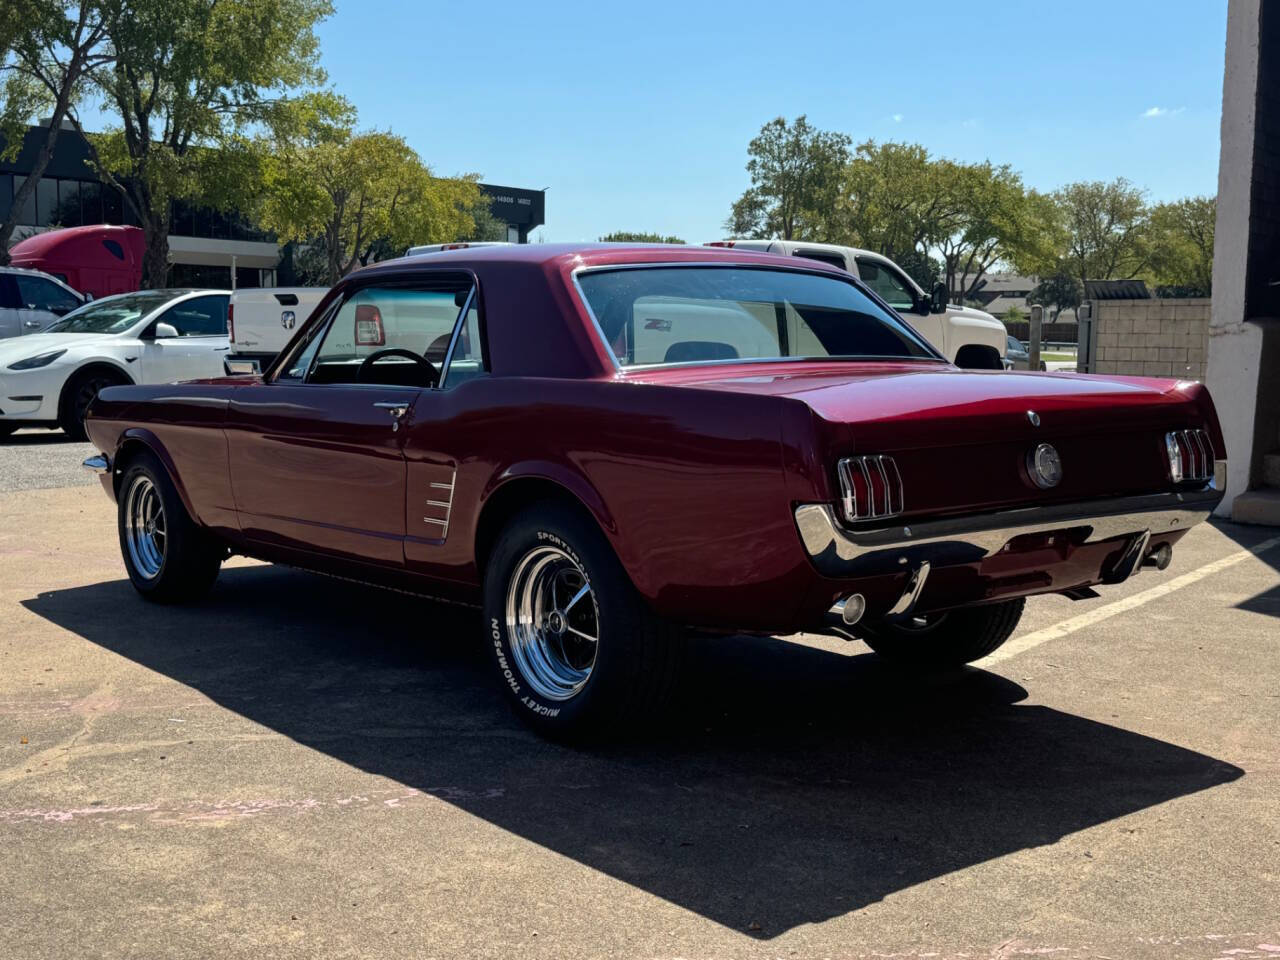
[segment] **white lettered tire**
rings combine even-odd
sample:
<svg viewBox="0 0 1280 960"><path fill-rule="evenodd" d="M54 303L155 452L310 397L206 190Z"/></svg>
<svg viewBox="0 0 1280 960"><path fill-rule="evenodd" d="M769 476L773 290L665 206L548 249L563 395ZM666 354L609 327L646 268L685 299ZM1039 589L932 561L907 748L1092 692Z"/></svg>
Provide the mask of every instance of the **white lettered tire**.
<svg viewBox="0 0 1280 960"><path fill-rule="evenodd" d="M658 716L671 694L683 652L683 632L657 618L639 596L597 525L582 511L558 502L543 502L516 516L501 533L485 565L484 606L487 655L515 713L545 736L576 741L603 740L623 728L643 725Z"/></svg>

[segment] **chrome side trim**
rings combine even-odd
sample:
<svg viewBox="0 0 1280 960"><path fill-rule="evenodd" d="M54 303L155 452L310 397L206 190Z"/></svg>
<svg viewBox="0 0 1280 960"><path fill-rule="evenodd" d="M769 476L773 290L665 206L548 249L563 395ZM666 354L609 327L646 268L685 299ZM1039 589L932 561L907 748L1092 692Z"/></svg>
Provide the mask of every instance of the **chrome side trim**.
<svg viewBox="0 0 1280 960"><path fill-rule="evenodd" d="M82 463L83 468L97 474L109 474L111 471L111 464L108 458L102 454L98 454L85 459Z"/></svg>
<svg viewBox="0 0 1280 960"><path fill-rule="evenodd" d="M433 499L424 500L427 506L443 509L444 513L443 519L423 516L424 523L432 524L441 528L439 539L442 541L447 539L450 521L454 486L456 482L456 468L448 484L437 482L432 482L428 485L435 490L449 490L447 502Z"/></svg>
<svg viewBox="0 0 1280 960"><path fill-rule="evenodd" d="M1015 509L926 522L909 526L899 525L852 531L841 526L831 504L801 504L794 514L801 542L818 571L828 577L845 578L901 572L904 565L928 561L932 568L978 562L1000 551L1014 536L1089 528L1083 542L1091 543L1149 533L1153 536L1186 529L1208 518L1223 496L1221 489L1198 490Z"/></svg>

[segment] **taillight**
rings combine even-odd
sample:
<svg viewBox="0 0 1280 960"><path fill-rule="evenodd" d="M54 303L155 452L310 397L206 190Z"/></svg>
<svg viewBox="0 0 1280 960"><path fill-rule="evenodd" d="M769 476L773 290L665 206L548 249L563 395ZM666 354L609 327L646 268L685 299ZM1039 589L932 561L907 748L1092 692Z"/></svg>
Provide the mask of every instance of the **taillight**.
<svg viewBox="0 0 1280 960"><path fill-rule="evenodd" d="M229 304L227 311L227 330L229 339L234 343L235 338L233 317L234 313L234 304Z"/></svg>
<svg viewBox="0 0 1280 960"><path fill-rule="evenodd" d="M903 483L894 458L882 455L869 455L843 459L836 464L845 519L852 522L891 517L903 512Z"/></svg>
<svg viewBox="0 0 1280 960"><path fill-rule="evenodd" d="M1206 431L1195 429L1168 432L1165 437L1165 449L1168 460L1169 475L1174 484L1185 481L1206 482L1212 477L1214 468L1214 453L1211 441Z"/></svg>

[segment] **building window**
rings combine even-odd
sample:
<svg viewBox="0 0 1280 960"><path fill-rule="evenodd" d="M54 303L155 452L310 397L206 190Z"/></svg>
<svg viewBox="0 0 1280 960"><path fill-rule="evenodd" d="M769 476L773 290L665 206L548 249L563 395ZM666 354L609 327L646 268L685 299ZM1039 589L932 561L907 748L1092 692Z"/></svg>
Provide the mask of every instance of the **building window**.
<svg viewBox="0 0 1280 960"><path fill-rule="evenodd" d="M55 222L59 225L65 227L73 227L83 225L81 206L81 186L80 181L72 180L61 180L58 185L58 204L55 216Z"/></svg>
<svg viewBox="0 0 1280 960"><path fill-rule="evenodd" d="M45 178L38 180L36 195L37 199L36 220L37 225L43 227L53 226L57 223L58 193L58 184L56 180Z"/></svg>
<svg viewBox="0 0 1280 960"><path fill-rule="evenodd" d="M37 225L36 214L36 196L34 191L27 198L21 209L20 213L17 220L18 225L33 226ZM15 198L25 181L20 182L15 176L13 188Z"/></svg>

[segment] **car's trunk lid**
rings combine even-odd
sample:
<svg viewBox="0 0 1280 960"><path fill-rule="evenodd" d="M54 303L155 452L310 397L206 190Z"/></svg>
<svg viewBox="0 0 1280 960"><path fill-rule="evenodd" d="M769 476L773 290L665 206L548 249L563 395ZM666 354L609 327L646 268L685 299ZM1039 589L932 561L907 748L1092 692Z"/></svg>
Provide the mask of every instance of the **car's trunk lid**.
<svg viewBox="0 0 1280 960"><path fill-rule="evenodd" d="M776 395L804 402L816 418L825 488L835 498L834 465L839 458L867 454L893 455L904 482L904 516L920 516L1171 490L1163 437L1168 430L1208 426L1193 392L1177 381L1050 374L962 371L931 364L865 364L838 366L827 363L771 373L757 369L678 378L690 386ZM1060 484L1047 491L1036 486L1028 476L1027 457L1041 442L1055 446L1064 471Z"/></svg>

